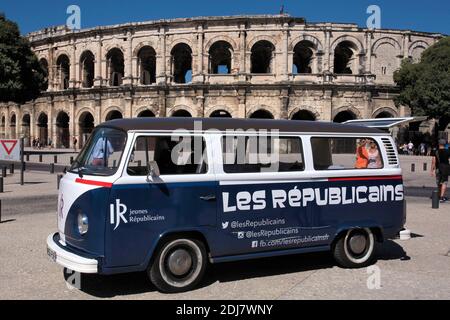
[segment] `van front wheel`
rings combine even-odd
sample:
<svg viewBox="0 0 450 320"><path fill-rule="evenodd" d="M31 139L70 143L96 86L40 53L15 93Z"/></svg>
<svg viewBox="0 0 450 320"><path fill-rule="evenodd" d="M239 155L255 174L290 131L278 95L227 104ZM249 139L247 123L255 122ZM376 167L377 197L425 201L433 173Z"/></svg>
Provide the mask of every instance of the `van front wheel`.
<svg viewBox="0 0 450 320"><path fill-rule="evenodd" d="M194 288L201 281L206 269L206 252L204 244L200 241L192 239L175 239L166 242L159 250L148 271L149 277L152 283L161 291L167 293L172 293L188 291Z"/></svg>
<svg viewBox="0 0 450 320"><path fill-rule="evenodd" d="M353 229L349 230L342 236L338 239L334 247L333 253L335 259L340 266L346 268L358 268L365 267L371 264L374 256L375 248L375 238L373 233L368 227L363 229Z"/></svg>

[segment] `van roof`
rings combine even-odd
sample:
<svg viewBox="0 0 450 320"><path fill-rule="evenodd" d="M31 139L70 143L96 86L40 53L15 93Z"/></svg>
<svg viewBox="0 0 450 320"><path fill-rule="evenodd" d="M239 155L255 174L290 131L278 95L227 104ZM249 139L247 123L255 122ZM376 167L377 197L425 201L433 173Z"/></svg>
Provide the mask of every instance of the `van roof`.
<svg viewBox="0 0 450 320"><path fill-rule="evenodd" d="M223 131L230 129L235 129L250 130L248 129L260 130L264 129L269 130L278 130L281 132L324 133L345 133L368 134L387 134L378 129L355 125L341 124L328 122L314 121L284 120L260 119L243 119L221 118L194 118L172 117L170 118L143 118L121 119L112 120L99 125L99 127L106 127L118 129L124 131L143 131L147 130L162 131L173 131L179 129L190 131L198 130L199 126L198 122L201 122L201 131L212 129Z"/></svg>

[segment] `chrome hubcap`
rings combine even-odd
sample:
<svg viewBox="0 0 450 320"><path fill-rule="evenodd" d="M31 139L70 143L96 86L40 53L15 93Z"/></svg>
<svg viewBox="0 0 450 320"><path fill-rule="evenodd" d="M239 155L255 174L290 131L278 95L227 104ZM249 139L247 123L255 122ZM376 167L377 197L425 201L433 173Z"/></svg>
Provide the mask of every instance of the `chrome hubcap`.
<svg viewBox="0 0 450 320"><path fill-rule="evenodd" d="M358 255L363 253L366 248L367 242L366 238L364 235L359 234L352 236L349 240L349 246L352 252Z"/></svg>
<svg viewBox="0 0 450 320"><path fill-rule="evenodd" d="M190 254L184 249L178 249L173 252L173 254L172 252L168 258L168 267L171 273L175 275L176 276L182 276L186 274L191 269L192 265L192 258Z"/></svg>

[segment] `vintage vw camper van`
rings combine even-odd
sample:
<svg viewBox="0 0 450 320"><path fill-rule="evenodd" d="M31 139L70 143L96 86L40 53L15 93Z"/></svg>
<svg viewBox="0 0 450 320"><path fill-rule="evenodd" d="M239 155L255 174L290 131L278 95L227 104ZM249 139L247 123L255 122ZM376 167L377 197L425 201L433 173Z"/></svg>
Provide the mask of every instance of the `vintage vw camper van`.
<svg viewBox="0 0 450 320"><path fill-rule="evenodd" d="M190 290L200 283L207 264L320 251L331 251L340 266L350 268L366 267L373 262L376 244L397 235L405 223L406 213L401 170L393 140L386 132L361 126L320 122L269 120L169 118L114 119L95 128L88 142L61 181L57 211L58 231L47 238L47 254L57 263L69 269L82 273L112 274L145 271L155 286L164 293Z"/></svg>

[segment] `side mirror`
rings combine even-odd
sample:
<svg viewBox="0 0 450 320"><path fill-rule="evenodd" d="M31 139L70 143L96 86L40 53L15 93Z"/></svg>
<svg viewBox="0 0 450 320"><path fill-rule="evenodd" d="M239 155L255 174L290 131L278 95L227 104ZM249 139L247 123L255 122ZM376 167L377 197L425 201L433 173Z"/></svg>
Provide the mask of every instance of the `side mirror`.
<svg viewBox="0 0 450 320"><path fill-rule="evenodd" d="M160 176L160 172L159 167L156 161L151 161L147 163L147 173L148 171L147 180L149 182L153 180L153 179L158 177Z"/></svg>

